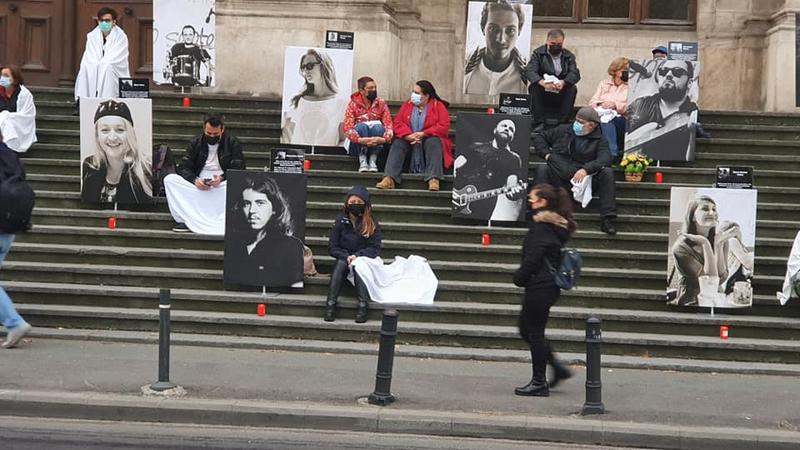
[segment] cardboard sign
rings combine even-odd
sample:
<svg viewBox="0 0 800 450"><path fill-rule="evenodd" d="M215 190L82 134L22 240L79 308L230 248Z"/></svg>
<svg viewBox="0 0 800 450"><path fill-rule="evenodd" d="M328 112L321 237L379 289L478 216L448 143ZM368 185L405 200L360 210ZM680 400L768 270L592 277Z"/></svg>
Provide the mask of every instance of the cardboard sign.
<svg viewBox="0 0 800 450"><path fill-rule="evenodd" d="M275 173L303 173L304 155L304 151L300 149L288 148L276 148L271 150L271 171Z"/></svg>
<svg viewBox="0 0 800 450"><path fill-rule="evenodd" d="M743 166L738 166L734 167L730 166L717 166L716 188L739 189L753 189L753 167Z"/></svg>
<svg viewBox="0 0 800 450"><path fill-rule="evenodd" d="M698 61L698 46L697 42L677 41L669 41L669 47L668 60Z"/></svg>
<svg viewBox="0 0 800 450"><path fill-rule="evenodd" d="M149 98L149 79L145 78L119 78L119 98Z"/></svg>
<svg viewBox="0 0 800 450"><path fill-rule="evenodd" d="M354 50L354 32L334 31L329 31L326 32L326 39L325 48L330 49L337 49Z"/></svg>
<svg viewBox="0 0 800 450"><path fill-rule="evenodd" d="M501 93L500 95L499 108L498 109L500 113L519 115L531 115L531 98L530 94Z"/></svg>

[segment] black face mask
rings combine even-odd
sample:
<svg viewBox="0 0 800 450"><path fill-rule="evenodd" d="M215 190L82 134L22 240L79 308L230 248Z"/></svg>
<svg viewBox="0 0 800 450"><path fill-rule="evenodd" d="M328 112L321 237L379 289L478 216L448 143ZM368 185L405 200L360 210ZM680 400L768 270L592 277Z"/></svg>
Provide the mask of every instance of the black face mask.
<svg viewBox="0 0 800 450"><path fill-rule="evenodd" d="M349 213L357 217L361 217L365 213L366 205L357 203L353 203L351 204L347 204L346 208L348 212Z"/></svg>
<svg viewBox="0 0 800 450"><path fill-rule="evenodd" d="M629 72L626 70L622 72L621 77L620 77L623 82L628 82L629 78Z"/></svg>
<svg viewBox="0 0 800 450"><path fill-rule="evenodd" d="M373 91L368 91L367 94L366 98L371 102L373 102L377 97L377 90Z"/></svg>
<svg viewBox="0 0 800 450"><path fill-rule="evenodd" d="M549 45L548 47L548 51L551 55L556 56L560 54L562 50L562 46L560 45Z"/></svg>
<svg viewBox="0 0 800 450"><path fill-rule="evenodd" d="M205 135L205 139L207 144L211 145L215 145L219 143L220 141L220 136L216 136L212 137L207 135Z"/></svg>

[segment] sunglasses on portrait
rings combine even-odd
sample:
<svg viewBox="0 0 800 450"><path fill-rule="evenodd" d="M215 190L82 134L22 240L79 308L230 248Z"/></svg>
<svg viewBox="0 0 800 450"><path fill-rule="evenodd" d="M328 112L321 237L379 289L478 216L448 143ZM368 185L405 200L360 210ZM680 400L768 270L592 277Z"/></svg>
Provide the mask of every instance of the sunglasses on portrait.
<svg viewBox="0 0 800 450"><path fill-rule="evenodd" d="M301 70L309 71L313 70L314 67L321 64L320 62L315 62L311 63L301 64L300 67Z"/></svg>
<svg viewBox="0 0 800 450"><path fill-rule="evenodd" d="M668 73L672 72L673 76L679 78L684 76L688 74L688 70L678 67L662 67L658 69L658 74L663 77L667 75Z"/></svg>

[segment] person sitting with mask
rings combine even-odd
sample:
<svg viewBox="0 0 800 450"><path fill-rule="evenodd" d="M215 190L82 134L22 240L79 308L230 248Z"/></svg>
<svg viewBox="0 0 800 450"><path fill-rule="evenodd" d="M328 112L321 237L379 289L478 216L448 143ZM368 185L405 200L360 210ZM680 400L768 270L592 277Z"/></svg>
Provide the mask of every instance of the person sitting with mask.
<svg viewBox="0 0 800 450"><path fill-rule="evenodd" d="M358 91L352 95L344 116L343 130L350 143L348 151L350 155L359 159L359 172L378 172L377 162L379 154L385 146L393 138L393 127L391 114L385 101L377 96L377 85L371 77L365 76L357 80Z"/></svg>
<svg viewBox="0 0 800 450"><path fill-rule="evenodd" d="M624 57L618 57L613 60L608 69L609 78L600 82L595 93L589 103L601 116L601 130L608 143L612 158L615 162L620 155L625 132L625 113L627 109L628 87L628 59Z"/></svg>
<svg viewBox="0 0 800 450"><path fill-rule="evenodd" d="M14 65L0 66L0 131L4 137L6 146L19 153L24 153L37 141L36 130L36 109L32 94L24 85L24 81L20 68Z"/></svg>
<svg viewBox="0 0 800 450"><path fill-rule="evenodd" d="M164 179L164 186L170 211L176 223L173 232L193 232L201 234L223 236L225 232L226 172L231 169L243 170L246 168L241 145L237 138L226 132L223 119L220 115L210 114L204 119L203 134L192 139L181 162L178 166L176 174L167 175Z"/></svg>
<svg viewBox="0 0 800 450"><path fill-rule="evenodd" d="M611 157L608 146L599 129L600 117L592 107L583 107L578 112L573 125L562 125L533 135L532 140L536 154L545 159L545 164L536 167L535 184L549 184L555 187L564 187L568 190L572 190L572 183L582 183L587 176L591 175L592 190L598 194L600 200L601 230L611 236L617 233L613 222L616 217L615 180L611 164Z"/></svg>
<svg viewBox="0 0 800 450"><path fill-rule="evenodd" d="M568 123L573 110L577 93L576 85L580 79L580 72L577 66L575 55L562 47L566 36L560 28L548 31L546 44L534 50L526 68L526 77L530 84L529 89L532 99L533 129L540 129L544 126L545 118L551 110L558 124Z"/></svg>

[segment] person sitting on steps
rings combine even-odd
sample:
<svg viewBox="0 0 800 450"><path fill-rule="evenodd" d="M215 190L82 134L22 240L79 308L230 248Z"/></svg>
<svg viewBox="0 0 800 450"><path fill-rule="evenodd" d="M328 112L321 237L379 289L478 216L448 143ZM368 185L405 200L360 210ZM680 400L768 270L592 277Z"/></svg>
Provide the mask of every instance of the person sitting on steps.
<svg viewBox="0 0 800 450"><path fill-rule="evenodd" d="M360 257L373 258L379 257L381 248L381 232L379 223L372 215L372 208L368 191L362 186L354 186L348 193L341 213L336 217L329 239L329 254L336 260L332 270L324 316L324 321L335 321L338 299L343 281L348 275L351 265L355 259ZM358 302L355 323L363 323L367 321L369 296L369 291L354 268L353 273Z"/></svg>
<svg viewBox="0 0 800 450"><path fill-rule="evenodd" d="M450 168L453 163L452 142L448 135L450 126L449 103L441 99L430 81L422 80L415 84L410 100L404 103L394 120L394 129L396 138L393 142L389 152L383 179L375 186L380 189L392 189L402 181L401 173L406 162L410 158L410 173L422 173L430 191L438 191L444 170Z"/></svg>
<svg viewBox="0 0 800 450"><path fill-rule="evenodd" d="M343 129L345 135L350 142L348 150L349 154L359 159L359 172L378 172L377 162L379 154L391 140L393 136L393 127L391 114L385 101L377 95L377 85L371 77L365 76L357 80L358 91L352 95L344 116Z"/></svg>

